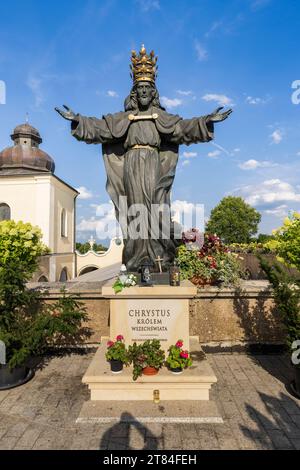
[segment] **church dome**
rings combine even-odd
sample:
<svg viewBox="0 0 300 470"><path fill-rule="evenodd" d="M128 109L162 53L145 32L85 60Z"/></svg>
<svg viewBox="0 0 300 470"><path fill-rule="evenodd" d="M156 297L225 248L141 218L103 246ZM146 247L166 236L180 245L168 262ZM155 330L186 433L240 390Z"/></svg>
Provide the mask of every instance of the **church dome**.
<svg viewBox="0 0 300 470"><path fill-rule="evenodd" d="M14 141L14 146L6 148L0 152L0 173L6 170L12 173L15 169L18 172L22 171L26 173L34 171L35 172L47 172L54 173L55 167L54 160L45 152L38 147L43 142L39 132L39 131L29 124L27 123L16 126L10 138Z"/></svg>

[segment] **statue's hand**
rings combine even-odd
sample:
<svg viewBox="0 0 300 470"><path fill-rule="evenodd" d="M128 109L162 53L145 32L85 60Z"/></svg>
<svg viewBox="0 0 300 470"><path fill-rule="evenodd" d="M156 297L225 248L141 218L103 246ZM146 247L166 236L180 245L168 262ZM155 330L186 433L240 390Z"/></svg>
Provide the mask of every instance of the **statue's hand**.
<svg viewBox="0 0 300 470"><path fill-rule="evenodd" d="M77 120L75 113L67 106L65 105L62 106L67 110L65 111L56 107L55 108L55 109L64 119L72 121Z"/></svg>
<svg viewBox="0 0 300 470"><path fill-rule="evenodd" d="M219 112L223 109L223 107L219 107L211 114L206 117L207 122L219 122L223 121L228 118L228 116L232 113L232 109L230 109L222 113Z"/></svg>

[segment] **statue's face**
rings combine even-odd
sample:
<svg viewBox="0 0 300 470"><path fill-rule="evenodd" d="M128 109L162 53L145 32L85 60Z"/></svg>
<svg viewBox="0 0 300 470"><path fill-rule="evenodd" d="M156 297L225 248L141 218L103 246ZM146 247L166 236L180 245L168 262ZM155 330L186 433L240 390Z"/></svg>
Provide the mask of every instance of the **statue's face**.
<svg viewBox="0 0 300 470"><path fill-rule="evenodd" d="M146 81L142 81L138 83L136 87L137 97L139 105L144 108L149 106L152 100L153 96L153 90L152 84Z"/></svg>

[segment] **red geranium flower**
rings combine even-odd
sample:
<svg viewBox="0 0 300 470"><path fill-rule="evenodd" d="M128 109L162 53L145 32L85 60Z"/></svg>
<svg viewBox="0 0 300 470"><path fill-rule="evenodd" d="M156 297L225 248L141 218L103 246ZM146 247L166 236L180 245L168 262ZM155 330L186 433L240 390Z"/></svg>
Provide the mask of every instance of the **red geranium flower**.
<svg viewBox="0 0 300 470"><path fill-rule="evenodd" d="M114 345L114 342L112 341L108 341L107 343L107 347L110 348Z"/></svg>
<svg viewBox="0 0 300 470"><path fill-rule="evenodd" d="M125 338L121 335L118 335L116 338L117 341L123 341L124 339Z"/></svg>
<svg viewBox="0 0 300 470"><path fill-rule="evenodd" d="M181 351L180 356L184 358L188 358L189 356L189 355L188 351Z"/></svg>
<svg viewBox="0 0 300 470"><path fill-rule="evenodd" d="M182 340L178 340L176 344L174 345L178 348L181 348L183 345L183 341Z"/></svg>

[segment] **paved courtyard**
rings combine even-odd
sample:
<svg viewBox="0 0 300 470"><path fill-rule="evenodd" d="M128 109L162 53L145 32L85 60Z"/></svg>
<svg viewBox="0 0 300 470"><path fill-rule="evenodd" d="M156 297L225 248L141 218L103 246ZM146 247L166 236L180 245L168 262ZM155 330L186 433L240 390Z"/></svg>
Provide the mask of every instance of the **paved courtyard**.
<svg viewBox="0 0 300 470"><path fill-rule="evenodd" d="M82 405L89 398L87 387L81 384L81 379L91 360L93 351L82 354L74 354L50 358L44 366L36 372L35 378L25 385L8 391L0 391L0 449L106 449L110 450L141 449L208 449L300 449L300 401L289 394L286 388L291 372L287 359L279 355L213 354L208 354L208 358L218 378L218 383L213 386L212 397L216 402L224 421L224 424L160 424L156 423L82 424L75 424Z"/></svg>

